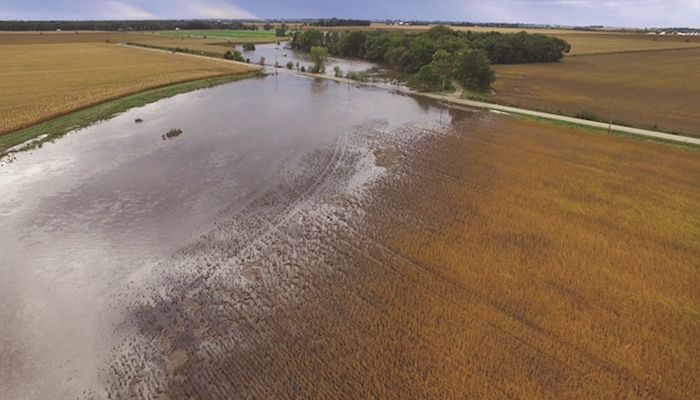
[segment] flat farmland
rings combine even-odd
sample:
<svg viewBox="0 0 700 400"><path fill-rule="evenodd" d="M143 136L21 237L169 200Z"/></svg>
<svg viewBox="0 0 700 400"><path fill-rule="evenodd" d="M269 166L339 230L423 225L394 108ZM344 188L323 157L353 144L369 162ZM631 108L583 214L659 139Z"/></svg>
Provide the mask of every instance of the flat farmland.
<svg viewBox="0 0 700 400"><path fill-rule="evenodd" d="M213 55L223 56L224 53L239 45L246 43L275 43L289 38L276 37L273 31L247 31L225 30L206 30L204 31L164 31L149 35L141 35L132 37L127 41L135 44L156 46L169 49L177 49L177 48L206 53Z"/></svg>
<svg viewBox="0 0 700 400"><path fill-rule="evenodd" d="M456 134L430 144L405 174L414 178L384 192L386 202L377 203L374 216L379 222L376 233L366 232L377 241L360 275L362 284L348 290L341 306L347 325L328 323L330 337L348 329L368 339L371 350L341 358L350 365L381 365L383 375L369 368L365 376L396 376L414 390L407 398L458 398L467 393L474 398L560 399L565 398L631 398L692 399L700 396L700 384L694 377L700 373L699 312L700 256L700 162L697 151L689 151L517 120L498 119L478 125L465 122ZM386 347L400 360L396 365L414 365L418 367L395 370L377 358Z"/></svg>
<svg viewBox="0 0 700 400"><path fill-rule="evenodd" d="M610 121L664 131L700 135L700 114L697 106L700 102L700 49L689 49L633 53L624 53L573 57L567 58L560 63L517 65L499 65L494 67L497 74L494 99L500 102L525 108L574 115L584 112L593 113L604 122Z"/></svg>
<svg viewBox="0 0 700 400"><path fill-rule="evenodd" d="M75 35L0 35L0 52L4 55L0 60L0 92L4 94L0 99L0 134L7 133L86 107L130 94L171 84L205 78L249 72L253 69L244 66L212 60L193 58L121 47L105 42L105 38L114 38L118 40L132 36L105 34L88 35L83 33ZM23 40L49 40L49 43L6 44L19 38ZM78 37L84 42L74 43L69 41Z"/></svg>
<svg viewBox="0 0 700 400"><path fill-rule="evenodd" d="M39 44L62 43L96 43L100 42L105 43L114 43L125 42L135 40L158 40L157 36L146 33L125 33L94 31L80 31L76 32L0 32L0 45L13 44Z"/></svg>
<svg viewBox="0 0 700 400"><path fill-rule="evenodd" d="M163 31L157 32L157 36L163 36L180 38L217 39L223 39L232 41L236 43L242 43L251 42L260 43L275 42L279 40L276 36L274 31L233 30L181 30L177 31Z"/></svg>
<svg viewBox="0 0 700 400"><path fill-rule="evenodd" d="M202 52L206 54L222 56L226 51L230 51L242 42L237 40L210 39L183 37L179 39L174 37L162 36L154 38L150 37L142 38L136 38L128 42L139 45L155 46L166 49L183 49L191 51ZM265 42L259 40L250 40L250 42L258 43ZM237 49L240 51L240 47Z"/></svg>
<svg viewBox="0 0 700 400"><path fill-rule="evenodd" d="M668 36L624 33L575 32L563 32L550 34L565 40L570 43L572 47L571 51L568 56L614 53L623 52L633 52L659 50L679 49L700 48L700 37Z"/></svg>

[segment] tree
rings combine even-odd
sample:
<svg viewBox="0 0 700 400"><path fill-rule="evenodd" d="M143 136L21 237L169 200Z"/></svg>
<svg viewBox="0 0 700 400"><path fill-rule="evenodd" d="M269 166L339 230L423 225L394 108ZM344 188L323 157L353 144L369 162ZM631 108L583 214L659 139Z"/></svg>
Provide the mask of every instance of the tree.
<svg viewBox="0 0 700 400"><path fill-rule="evenodd" d="M413 75L409 81L410 85L422 90L428 91L429 90L437 90L440 86L440 77L435 70L435 67L431 64L422 66L417 73Z"/></svg>
<svg viewBox="0 0 700 400"><path fill-rule="evenodd" d="M437 51L433 54L433 59L431 63L435 72L441 81L441 90L444 91L446 86L446 84L452 73L454 66L451 54L447 51L442 49Z"/></svg>
<svg viewBox="0 0 700 400"><path fill-rule="evenodd" d="M367 36L365 32L359 31L354 31L341 36L336 49L338 55L345 57L359 58L363 56L363 49Z"/></svg>
<svg viewBox="0 0 700 400"><path fill-rule="evenodd" d="M279 28L276 29L276 36L279 37L284 37L287 35L288 27L286 23L282 23Z"/></svg>
<svg viewBox="0 0 700 400"><path fill-rule="evenodd" d="M273 29L273 25L269 23L265 23L267 24L264 24L263 29L267 31L269 31Z"/></svg>
<svg viewBox="0 0 700 400"><path fill-rule="evenodd" d="M455 79L467 88L481 90L487 90L495 80L495 75L491 68L489 59L485 51L481 50L465 50L456 54L453 75Z"/></svg>
<svg viewBox="0 0 700 400"><path fill-rule="evenodd" d="M242 46L243 50L246 51L255 51L256 48L254 43L244 43Z"/></svg>
<svg viewBox="0 0 700 400"><path fill-rule="evenodd" d="M312 72L317 73L321 73L325 72L325 62L328 55L328 51L325 47L315 46L310 49L310 58L314 64Z"/></svg>

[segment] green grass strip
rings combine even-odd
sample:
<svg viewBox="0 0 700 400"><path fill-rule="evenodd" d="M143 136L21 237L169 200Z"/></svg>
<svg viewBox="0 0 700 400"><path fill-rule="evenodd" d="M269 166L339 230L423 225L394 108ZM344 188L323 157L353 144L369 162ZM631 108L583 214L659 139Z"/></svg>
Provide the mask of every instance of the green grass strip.
<svg viewBox="0 0 700 400"><path fill-rule="evenodd" d="M0 155L5 154L10 148L42 135L48 135L40 141L32 142L26 149L35 147L64 135L71 131L89 126L99 121L108 119L131 108L138 107L175 95L191 91L215 86L248 78L263 76L262 72L228 75L196 80L162 87L130 95L114 100L109 101L77 111L11 133L0 135Z"/></svg>

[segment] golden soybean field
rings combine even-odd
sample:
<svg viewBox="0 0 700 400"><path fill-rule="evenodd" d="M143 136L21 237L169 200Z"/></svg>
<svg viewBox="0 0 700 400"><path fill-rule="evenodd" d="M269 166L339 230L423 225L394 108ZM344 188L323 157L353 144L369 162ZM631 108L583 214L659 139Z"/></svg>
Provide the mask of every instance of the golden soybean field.
<svg viewBox="0 0 700 400"><path fill-rule="evenodd" d="M678 132L695 136L700 135L700 114L698 107L700 100L700 49L686 49L642 52L607 54L573 57L566 57L561 63L512 65L499 65L494 67L498 78L495 84L495 100L520 107L573 115L585 112L594 113L600 121L611 121L669 132Z"/></svg>
<svg viewBox="0 0 700 400"><path fill-rule="evenodd" d="M0 94L0 134L12 132L55 117L102 102L145 90L176 83L211 77L247 72L252 71L249 67L218 61L121 47L104 41L116 37L109 34L90 35L89 34L39 35L4 34L0 36Z"/></svg>

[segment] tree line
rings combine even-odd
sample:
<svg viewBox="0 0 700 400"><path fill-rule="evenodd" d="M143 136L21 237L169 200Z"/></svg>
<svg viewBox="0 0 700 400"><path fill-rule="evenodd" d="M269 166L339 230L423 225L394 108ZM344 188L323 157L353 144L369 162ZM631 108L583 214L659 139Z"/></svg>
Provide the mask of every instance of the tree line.
<svg viewBox="0 0 700 400"><path fill-rule="evenodd" d="M295 32L291 44L291 48L308 51L313 47L326 47L331 55L343 57L359 58L385 65L402 75L417 86L427 89L435 89L446 86L453 79L470 88L484 90L488 89L495 79L491 64L505 64L547 62L555 62L561 60L566 53L570 51L570 45L561 39L538 34L529 34L525 32L506 34L495 32L465 32L453 30L445 26L437 26L423 33L416 34L399 31L389 31L322 32L313 29Z"/></svg>
<svg viewBox="0 0 700 400"><path fill-rule="evenodd" d="M54 31L59 29L66 31L91 30L112 31L149 31L182 29L191 30L224 29L247 30L257 30L258 26L241 21L199 20L146 20L104 21L0 21L0 31Z"/></svg>
<svg viewBox="0 0 700 400"><path fill-rule="evenodd" d="M370 26L372 21L366 20L344 19L333 18L329 19L321 19L310 24L313 26L331 27L346 26Z"/></svg>

